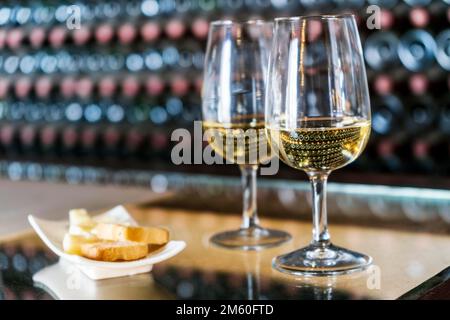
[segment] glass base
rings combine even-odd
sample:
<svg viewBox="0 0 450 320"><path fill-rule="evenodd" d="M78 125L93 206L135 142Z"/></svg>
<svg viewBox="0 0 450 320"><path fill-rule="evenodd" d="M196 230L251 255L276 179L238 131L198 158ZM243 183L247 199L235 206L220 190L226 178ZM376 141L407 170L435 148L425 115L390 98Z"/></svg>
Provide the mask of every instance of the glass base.
<svg viewBox="0 0 450 320"><path fill-rule="evenodd" d="M330 244L326 245L312 244L306 247L274 258L272 264L273 268L284 273L295 275L308 276L325 276L343 274L364 270L372 263L372 257Z"/></svg>
<svg viewBox="0 0 450 320"><path fill-rule="evenodd" d="M242 228L238 230L219 233L211 237L210 242L218 246L232 249L249 250L258 250L279 245L288 241L291 239L290 234L282 231L262 228L258 226L254 227Z"/></svg>

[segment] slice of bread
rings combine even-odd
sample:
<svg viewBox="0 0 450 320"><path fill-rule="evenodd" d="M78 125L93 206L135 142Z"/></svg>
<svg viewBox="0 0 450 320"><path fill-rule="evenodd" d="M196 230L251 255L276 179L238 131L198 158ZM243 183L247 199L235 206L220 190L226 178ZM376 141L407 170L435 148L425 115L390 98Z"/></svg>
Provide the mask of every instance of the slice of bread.
<svg viewBox="0 0 450 320"><path fill-rule="evenodd" d="M96 260L113 262L114 261L127 261L136 260L145 257L148 253L148 245L143 243L139 243L127 241L118 241L116 242L105 241L101 242L93 243L89 244L85 244L81 246L81 255L87 258Z"/></svg>
<svg viewBox="0 0 450 320"><path fill-rule="evenodd" d="M166 244L169 240L169 232L167 229L155 227L140 227L126 226L117 224L99 223L92 231L98 238L106 240L117 241L129 241L142 243L152 245L161 245Z"/></svg>
<svg viewBox="0 0 450 320"><path fill-rule="evenodd" d="M85 244L95 243L101 241L96 237L92 235L88 237L66 233L63 240L63 248L66 253L72 254L81 255L81 246Z"/></svg>

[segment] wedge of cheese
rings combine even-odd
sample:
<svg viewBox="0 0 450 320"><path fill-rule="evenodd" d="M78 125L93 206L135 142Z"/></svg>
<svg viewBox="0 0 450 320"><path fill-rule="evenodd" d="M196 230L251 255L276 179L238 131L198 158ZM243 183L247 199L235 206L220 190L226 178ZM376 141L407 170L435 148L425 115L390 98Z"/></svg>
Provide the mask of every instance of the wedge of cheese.
<svg viewBox="0 0 450 320"><path fill-rule="evenodd" d="M118 224L99 223L92 229L92 233L101 239L113 241L129 241L147 244L152 245L161 245L166 244L169 240L169 232L167 229L156 227L142 227L126 226Z"/></svg>

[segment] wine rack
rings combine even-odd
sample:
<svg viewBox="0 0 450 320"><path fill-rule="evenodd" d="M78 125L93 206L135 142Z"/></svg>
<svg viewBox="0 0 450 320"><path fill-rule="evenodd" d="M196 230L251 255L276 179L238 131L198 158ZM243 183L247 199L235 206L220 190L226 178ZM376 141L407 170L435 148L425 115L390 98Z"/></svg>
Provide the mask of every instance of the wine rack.
<svg viewBox="0 0 450 320"><path fill-rule="evenodd" d="M192 128L193 120L201 120L201 97L203 60L209 21L222 18L245 19L307 14L352 12L356 14L363 43L372 100L372 135L367 149L361 158L347 168L342 169L343 174L357 172L386 175L418 175L450 178L450 5L448 0L314 0L105 0L99 1L9 0L0 7L0 140L1 174L9 178L40 180L59 172L44 168L74 168L66 182L77 182L75 171L83 172L92 167L99 171L154 170L217 173L236 173L234 166L175 166L170 159L172 146L171 133L175 128ZM367 22L372 13L368 8L380 9L379 29L369 28ZM69 28L67 23L74 5L79 11L80 28Z"/></svg>

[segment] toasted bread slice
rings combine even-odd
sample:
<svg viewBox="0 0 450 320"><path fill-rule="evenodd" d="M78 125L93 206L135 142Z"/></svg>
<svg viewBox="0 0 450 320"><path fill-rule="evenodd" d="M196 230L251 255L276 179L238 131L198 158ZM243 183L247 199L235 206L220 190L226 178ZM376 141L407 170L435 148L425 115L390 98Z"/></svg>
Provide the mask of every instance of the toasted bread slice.
<svg viewBox="0 0 450 320"><path fill-rule="evenodd" d="M127 241L118 241L116 242L105 241L101 242L93 243L89 244L85 244L81 246L81 255L87 258L103 261L127 261L136 260L145 257L148 253L148 245L143 243L139 243Z"/></svg>
<svg viewBox="0 0 450 320"><path fill-rule="evenodd" d="M116 224L100 223L92 231L98 238L106 240L119 241L130 241L148 244L153 245L161 245L166 244L169 240L169 231L163 228L153 227L137 227L127 226Z"/></svg>
<svg viewBox="0 0 450 320"><path fill-rule="evenodd" d="M70 254L82 255L81 254L81 246L84 244L88 244L97 242L101 241L96 237L92 235L93 236L88 237L66 233L63 240L63 247L64 251Z"/></svg>

